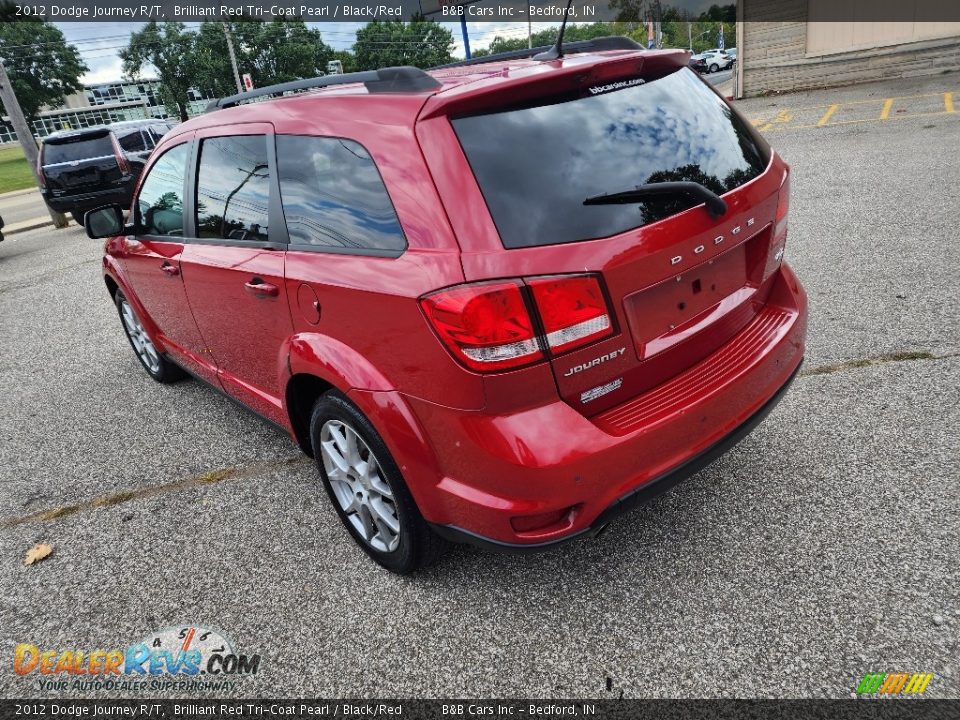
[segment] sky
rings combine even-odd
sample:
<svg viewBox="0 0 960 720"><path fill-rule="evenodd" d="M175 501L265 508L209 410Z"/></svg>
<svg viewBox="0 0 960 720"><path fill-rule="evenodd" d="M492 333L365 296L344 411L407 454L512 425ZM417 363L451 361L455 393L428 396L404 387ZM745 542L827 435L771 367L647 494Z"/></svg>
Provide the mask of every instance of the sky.
<svg viewBox="0 0 960 720"><path fill-rule="evenodd" d="M67 22L55 23L65 35L66 40L76 46L90 69L82 78L84 85L119 80L122 75L121 61L117 55L119 49L125 47L132 32L142 27L144 23L126 22ZM472 49L484 48L498 35L505 37L527 37L527 22L482 22L467 24ZM366 23L326 23L306 23L320 30L325 43L336 49L349 49L354 43L356 30ZM442 23L452 31L455 43L454 56L464 58L464 52L460 24L456 22ZM532 23L533 33L560 23ZM193 26L198 23L186 23Z"/></svg>
<svg viewBox="0 0 960 720"><path fill-rule="evenodd" d="M90 69L81 79L86 85L119 80L122 76L121 62L117 55L118 50L126 46L132 33L145 24L137 22L54 22L63 32L67 40L77 46L84 60ZM526 22L484 22L467 22L468 32L472 49L486 48L497 35L510 38L523 38L527 36L528 26ZM333 22L315 23L306 23L320 30L325 43L336 49L350 49L354 42L356 30L366 23L348 22ZM736 0L664 0L663 5L687 9L698 15L713 3L723 5ZM460 22L441 22L452 31L455 44L454 57L465 57ZM535 23L531 24L533 32L547 28L559 26L559 22ZM200 23L185 23L189 26L195 26Z"/></svg>

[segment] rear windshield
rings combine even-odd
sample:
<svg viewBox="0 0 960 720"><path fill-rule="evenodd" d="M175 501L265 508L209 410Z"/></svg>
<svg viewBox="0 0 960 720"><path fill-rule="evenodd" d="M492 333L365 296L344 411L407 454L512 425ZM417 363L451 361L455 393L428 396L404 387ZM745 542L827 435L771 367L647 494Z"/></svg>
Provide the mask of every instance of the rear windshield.
<svg viewBox="0 0 960 720"><path fill-rule="evenodd" d="M94 136L83 136L75 140L63 141L48 141L44 144L43 157L42 161L44 165L50 165L112 155L114 154L112 143L108 134Z"/></svg>
<svg viewBox="0 0 960 720"><path fill-rule="evenodd" d="M465 152L506 248L515 248L556 244L610 236L651 223L700 203L685 196L661 196L629 204L583 206L586 197L630 190L642 184L670 181L697 181L719 195L739 186L763 172L769 155L739 117L686 67L667 76L621 89L589 88L585 96L556 103L452 120L453 127Z"/></svg>

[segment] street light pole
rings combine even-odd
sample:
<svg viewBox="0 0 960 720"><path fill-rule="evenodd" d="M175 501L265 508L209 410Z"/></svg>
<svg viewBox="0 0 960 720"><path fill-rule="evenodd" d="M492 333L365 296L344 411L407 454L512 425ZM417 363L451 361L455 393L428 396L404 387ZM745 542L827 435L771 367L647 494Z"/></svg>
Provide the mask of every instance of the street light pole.
<svg viewBox="0 0 960 720"><path fill-rule="evenodd" d="M244 88L240 78L231 33L227 22L223 21L222 25L226 39L229 56L238 93L244 92Z"/></svg>
<svg viewBox="0 0 960 720"><path fill-rule="evenodd" d="M0 61L0 98L18 138L27 162L33 172L38 188L42 184L38 172L38 148L32 132L23 113L3 64ZM64 214L55 211L47 205L47 209L55 227L60 228L67 227L68 221Z"/></svg>

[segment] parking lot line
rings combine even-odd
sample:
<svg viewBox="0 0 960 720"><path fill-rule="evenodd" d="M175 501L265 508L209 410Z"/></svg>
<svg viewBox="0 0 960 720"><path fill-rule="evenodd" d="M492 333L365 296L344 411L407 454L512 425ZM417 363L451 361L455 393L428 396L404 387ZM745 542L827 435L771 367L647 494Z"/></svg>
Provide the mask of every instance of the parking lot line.
<svg viewBox="0 0 960 720"><path fill-rule="evenodd" d="M838 104L832 104L828 109L823 115L817 123L817 126L821 126L825 125L836 111L839 106Z"/></svg>
<svg viewBox="0 0 960 720"><path fill-rule="evenodd" d="M915 118L956 113L953 91L926 93L825 104L811 105L780 109L774 116L767 115L750 119L751 124L763 132L780 129L797 130L876 122L906 118ZM879 111L871 111L870 106L876 108L879 103ZM910 100L907 104L897 101Z"/></svg>

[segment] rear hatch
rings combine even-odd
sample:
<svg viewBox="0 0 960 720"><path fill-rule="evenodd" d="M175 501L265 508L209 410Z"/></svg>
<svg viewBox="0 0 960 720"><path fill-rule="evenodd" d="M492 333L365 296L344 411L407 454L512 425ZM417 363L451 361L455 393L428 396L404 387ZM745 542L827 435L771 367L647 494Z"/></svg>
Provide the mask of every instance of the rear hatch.
<svg viewBox="0 0 960 720"><path fill-rule="evenodd" d="M49 138L44 141L40 161L48 192L52 198L84 194L122 183L123 177L114 142L108 129L99 129L91 131Z"/></svg>
<svg viewBox="0 0 960 720"><path fill-rule="evenodd" d="M753 129L678 59L677 66L651 76L636 71L620 77L609 77L600 82L518 105L451 118L451 124L474 174L505 251L496 254L464 252L464 270L468 280L519 275L530 285L535 276L589 273L599 278L610 311L610 336L550 357L557 388L565 401L587 415L597 414L668 380L716 351L750 323L762 308L778 261L770 247L784 165L774 171L769 148ZM586 198L633 190L636 186L678 181L695 182L724 198L728 210L717 217L708 212L701 199L675 194L637 198L621 204L584 205Z"/></svg>

